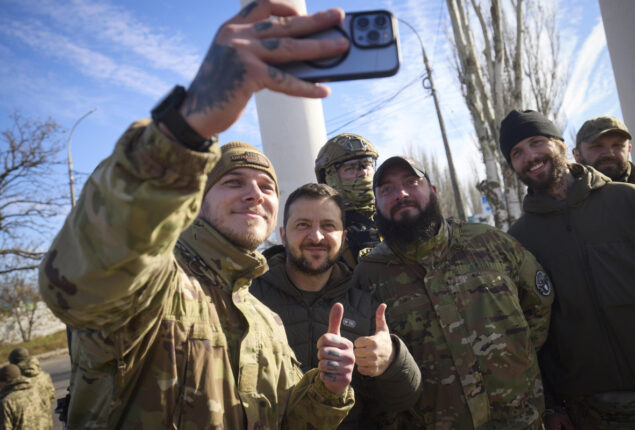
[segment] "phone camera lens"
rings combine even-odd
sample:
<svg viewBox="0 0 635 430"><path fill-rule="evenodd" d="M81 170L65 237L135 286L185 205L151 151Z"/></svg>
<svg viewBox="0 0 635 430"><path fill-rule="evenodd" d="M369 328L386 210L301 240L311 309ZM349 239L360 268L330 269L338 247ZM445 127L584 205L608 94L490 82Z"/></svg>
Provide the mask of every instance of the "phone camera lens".
<svg viewBox="0 0 635 430"><path fill-rule="evenodd" d="M386 16L384 15L379 15L374 18L374 23L377 27L381 28L385 27L388 21Z"/></svg>
<svg viewBox="0 0 635 430"><path fill-rule="evenodd" d="M369 26L370 22L368 18L364 16L360 17L359 17L356 22L358 27L361 29L365 29Z"/></svg>
<svg viewBox="0 0 635 430"><path fill-rule="evenodd" d="M380 33L376 30L373 30L369 31L367 36L368 40L372 42L376 42L378 41L380 37Z"/></svg>

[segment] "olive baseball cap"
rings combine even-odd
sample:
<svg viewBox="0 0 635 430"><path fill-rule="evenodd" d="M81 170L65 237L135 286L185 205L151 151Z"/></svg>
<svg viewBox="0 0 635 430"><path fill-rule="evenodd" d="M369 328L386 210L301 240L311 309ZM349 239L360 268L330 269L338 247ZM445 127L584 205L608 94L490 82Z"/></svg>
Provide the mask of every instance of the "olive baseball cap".
<svg viewBox="0 0 635 430"><path fill-rule="evenodd" d="M251 168L261 170L267 173L274 181L276 185L276 191L279 196L279 188L275 171L271 162L262 152L248 143L238 141L234 141L226 144L221 147L221 157L208 176L205 191L206 192L223 176L232 170L243 167Z"/></svg>
<svg viewBox="0 0 635 430"><path fill-rule="evenodd" d="M382 178L386 171L392 167L397 165L401 165L406 167L411 170L413 174L420 178L424 177L429 178L424 168L414 160L407 157L401 156L394 156L384 161L377 169L374 175L373 180L373 190L375 190L381 183Z"/></svg>
<svg viewBox="0 0 635 430"><path fill-rule="evenodd" d="M582 142L593 142L601 136L610 132L616 132L631 140L632 136L623 121L615 117L607 116L599 116L591 119L585 122L579 130L576 136L576 147L579 147Z"/></svg>

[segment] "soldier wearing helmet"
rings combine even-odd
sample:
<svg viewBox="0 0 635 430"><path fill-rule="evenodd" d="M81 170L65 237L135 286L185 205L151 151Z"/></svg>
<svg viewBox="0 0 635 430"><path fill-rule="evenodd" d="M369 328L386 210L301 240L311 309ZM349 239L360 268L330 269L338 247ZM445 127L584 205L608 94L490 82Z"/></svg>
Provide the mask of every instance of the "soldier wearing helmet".
<svg viewBox="0 0 635 430"><path fill-rule="evenodd" d="M343 260L352 268L357 264L359 257L380 242L380 237L373 219L375 208L375 202L372 187L372 179L374 174L376 161L378 154L373 145L364 137L350 133L344 133L329 139L319 152L315 164L315 171L318 182L327 184L337 190L344 200L346 215L345 228L347 232L346 242L342 256Z"/></svg>

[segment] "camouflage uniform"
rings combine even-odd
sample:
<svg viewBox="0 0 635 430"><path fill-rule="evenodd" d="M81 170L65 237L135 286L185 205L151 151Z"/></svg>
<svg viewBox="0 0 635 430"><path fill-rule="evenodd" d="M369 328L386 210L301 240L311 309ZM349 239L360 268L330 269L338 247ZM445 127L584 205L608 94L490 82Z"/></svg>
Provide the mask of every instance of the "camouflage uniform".
<svg viewBox="0 0 635 430"><path fill-rule="evenodd" d="M337 172L337 167L343 162L362 157L370 157L376 160L378 156L376 149L368 140L361 136L350 133L344 133L330 139L320 150L315 162L315 169L316 177L319 183L324 183L336 189L343 199L345 208L345 229L347 234L342 253L342 259L350 268L354 268L360 257L378 244L381 240L380 234L374 223L373 216L375 209L375 200L372 188L372 175L350 179L341 179Z"/></svg>
<svg viewBox="0 0 635 430"><path fill-rule="evenodd" d="M81 198L42 263L40 274L40 292L56 315L73 327L71 397L68 418L68 428L274 429L335 428L354 402L351 388L338 396L327 390L314 370L302 376L279 318L247 292L250 280L268 270L263 255L238 249L200 218L185 230L198 214L207 175L219 158L218 147L204 153L191 151L167 139L150 121L146 120L133 124L118 143L112 156L101 163L84 186Z"/></svg>
<svg viewBox="0 0 635 430"><path fill-rule="evenodd" d="M38 392L42 401L42 415L48 419L48 424L42 429L52 429L53 425L52 418L52 403L56 397L54 385L50 374L42 370L39 361L36 357L30 357L25 360L17 364L23 375L29 379L32 384L34 389Z"/></svg>
<svg viewBox="0 0 635 430"><path fill-rule="evenodd" d="M51 410L45 416L40 408L34 408L32 404L40 402L39 394L28 379L20 375L17 379L7 383L0 391L0 429L5 430L37 430L50 428L48 422L51 421Z"/></svg>
<svg viewBox="0 0 635 430"><path fill-rule="evenodd" d="M544 408L543 391L535 352L546 340L553 293L548 279L535 258L511 237L487 225L469 224L448 220L441 225L438 235L427 241L418 241L403 249L391 249L384 241L361 261L355 270L354 281L359 287L375 292L377 298L387 304L392 331L404 340L422 370L423 390L417 406L394 424L395 428L463 429L541 429L540 416Z"/></svg>

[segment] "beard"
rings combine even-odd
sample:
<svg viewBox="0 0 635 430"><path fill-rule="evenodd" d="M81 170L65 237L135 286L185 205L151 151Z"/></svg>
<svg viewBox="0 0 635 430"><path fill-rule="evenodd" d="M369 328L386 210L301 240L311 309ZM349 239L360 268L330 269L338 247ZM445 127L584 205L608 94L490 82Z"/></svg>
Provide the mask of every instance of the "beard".
<svg viewBox="0 0 635 430"><path fill-rule="evenodd" d="M331 247L327 244L321 244L329 253L328 257L322 264L317 267L313 267L308 259L302 255L302 249L306 246L316 246L313 244L299 246L301 248L296 252L292 248L287 248L287 261L299 270L299 271L309 275L316 275L324 273L328 270L337 262L341 255L342 251L342 246L336 254L330 255Z"/></svg>
<svg viewBox="0 0 635 430"><path fill-rule="evenodd" d="M628 165L628 161L613 157L602 157L595 160L593 164L585 162L587 161L582 158L581 162L590 166L607 176L614 181L619 179L624 173L627 169ZM606 165L608 164L600 165L608 161L612 162L614 164Z"/></svg>
<svg viewBox="0 0 635 430"><path fill-rule="evenodd" d="M430 193L430 198L426 208L417 205L420 211L418 215L411 216L406 214L401 220L397 221L383 216L380 210L377 210L375 217L376 224L381 234L389 245L406 245L418 240L427 241L437 234L442 223L443 219L437 196L433 193Z"/></svg>
<svg viewBox="0 0 635 430"><path fill-rule="evenodd" d="M544 163L551 162L551 170L547 172L545 177L540 179L534 179L528 176L529 168L536 164L532 162L532 166L527 166L522 172L517 174L519 178L527 187L533 191L542 192L547 192L559 183L568 171L568 162L565 155L562 153L556 153L550 156L546 155L535 161Z"/></svg>

